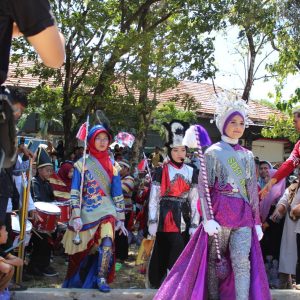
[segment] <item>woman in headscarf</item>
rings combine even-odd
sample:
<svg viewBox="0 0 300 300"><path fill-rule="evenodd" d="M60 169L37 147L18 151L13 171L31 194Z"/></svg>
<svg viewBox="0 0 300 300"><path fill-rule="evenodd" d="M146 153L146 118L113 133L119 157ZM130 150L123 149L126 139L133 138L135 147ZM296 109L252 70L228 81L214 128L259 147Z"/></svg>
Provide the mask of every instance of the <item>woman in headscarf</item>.
<svg viewBox="0 0 300 300"><path fill-rule="evenodd" d="M71 186L74 169L73 163L71 162L64 162L60 167L58 173L53 173L50 178L50 183L53 189L54 195L56 201L62 201L62 202L70 200L70 196Z"/></svg>
<svg viewBox="0 0 300 300"><path fill-rule="evenodd" d="M239 139L244 133L247 122L247 106L244 101L224 95L217 97L216 124L221 134L221 141L210 146L205 153L205 161L201 162L201 170L199 178L199 193L204 221L203 226L199 227L172 269L154 299L197 299L201 300L205 299L216 300L222 299L239 300L270 300L271 298L260 247L259 242L263 235L259 213L259 204L255 165L253 153L239 145ZM221 261L218 253L217 249L221 252ZM207 169L207 174L202 170Z"/></svg>
<svg viewBox="0 0 300 300"><path fill-rule="evenodd" d="M72 181L71 196L71 203L72 213L68 228L64 236L63 241L66 253L70 255L68 271L63 286L67 288L97 288L102 292L109 292L110 290L108 283L112 281L114 276L114 234L115 230L121 230L125 233L124 224L124 201L122 193L121 181L118 171L118 166L111 159L109 155L108 148L111 141L111 137L107 129L101 125L95 125L89 132L87 138L89 154L86 159L83 167L83 158L79 159L74 165L74 173ZM72 243L76 233L79 233L81 241L80 245ZM81 191L81 172L84 167L84 173L83 189Z"/></svg>

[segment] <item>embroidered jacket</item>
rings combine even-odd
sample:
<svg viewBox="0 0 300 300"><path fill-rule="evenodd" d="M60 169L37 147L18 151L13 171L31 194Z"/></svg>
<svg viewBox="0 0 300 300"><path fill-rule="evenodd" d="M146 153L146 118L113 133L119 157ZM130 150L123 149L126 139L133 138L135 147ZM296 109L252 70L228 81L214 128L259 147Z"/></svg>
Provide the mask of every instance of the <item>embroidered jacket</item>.
<svg viewBox="0 0 300 300"><path fill-rule="evenodd" d="M100 168L100 163L91 156L87 156L84 174L83 193L82 197L81 210L80 207L80 189L81 181L82 159L81 159L74 164L74 171L71 190L71 204L72 210L71 227L72 225L72 220L79 217L82 219L83 225L82 231L86 230L98 224L104 217L112 216L120 220L124 220L124 200L122 192L121 182L116 162L113 165L113 174L112 178L107 177Z"/></svg>
<svg viewBox="0 0 300 300"><path fill-rule="evenodd" d="M239 145L233 146L229 154L228 149L222 148L221 143L215 143L206 150L205 154L207 174L214 215L215 219L223 226L234 227L252 226L254 224L260 224L258 191L257 186L256 172L253 153ZM210 214L204 193L200 192L200 197L204 219L211 219ZM231 173L240 169L243 171L245 178L240 177L236 177ZM200 172L199 181L201 185L204 182ZM228 158L226 163L222 160L225 156ZM237 178L242 178L238 184ZM236 157L239 161L234 161Z"/></svg>

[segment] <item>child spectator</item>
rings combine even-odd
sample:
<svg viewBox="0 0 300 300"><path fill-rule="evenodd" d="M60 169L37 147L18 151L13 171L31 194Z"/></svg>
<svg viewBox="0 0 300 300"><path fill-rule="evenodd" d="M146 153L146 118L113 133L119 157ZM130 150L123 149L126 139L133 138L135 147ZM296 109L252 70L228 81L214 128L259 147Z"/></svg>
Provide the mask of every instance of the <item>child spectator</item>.
<svg viewBox="0 0 300 300"><path fill-rule="evenodd" d="M14 266L18 267L19 266L23 265L23 260L9 253L5 253L0 247L0 299L4 300L6 299L10 299L10 297L8 289L7 289L11 279L12 279L14 272ZM6 227L2 221L0 221L0 246L6 244L8 236L8 234L6 230Z"/></svg>

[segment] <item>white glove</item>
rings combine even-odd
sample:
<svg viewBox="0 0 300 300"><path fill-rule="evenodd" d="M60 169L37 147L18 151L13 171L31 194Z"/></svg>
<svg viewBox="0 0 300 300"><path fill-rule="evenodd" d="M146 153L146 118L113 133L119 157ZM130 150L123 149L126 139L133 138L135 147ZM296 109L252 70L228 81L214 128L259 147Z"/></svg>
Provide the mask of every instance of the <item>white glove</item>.
<svg viewBox="0 0 300 300"><path fill-rule="evenodd" d="M213 236L213 235L218 233L218 232L221 228L219 224L214 220L210 220L204 223L204 230L209 236Z"/></svg>
<svg viewBox="0 0 300 300"><path fill-rule="evenodd" d="M149 234L152 236L156 236L157 228L158 228L158 224L156 223L151 223L150 225L149 223L148 230Z"/></svg>
<svg viewBox="0 0 300 300"><path fill-rule="evenodd" d="M73 225L75 231L80 231L82 229L83 225L81 218L76 218L75 220L74 218Z"/></svg>
<svg viewBox="0 0 300 300"><path fill-rule="evenodd" d="M197 229L198 228L189 228L189 235L192 236L194 234Z"/></svg>
<svg viewBox="0 0 300 300"><path fill-rule="evenodd" d="M120 235L121 235L122 232L125 236L128 236L128 232L127 229L126 229L123 221L118 220L118 221L116 222L115 231L119 231L120 230L119 236Z"/></svg>
<svg viewBox="0 0 300 300"><path fill-rule="evenodd" d="M257 236L259 241L262 239L264 234L263 235L262 226L260 225L255 225L255 228Z"/></svg>

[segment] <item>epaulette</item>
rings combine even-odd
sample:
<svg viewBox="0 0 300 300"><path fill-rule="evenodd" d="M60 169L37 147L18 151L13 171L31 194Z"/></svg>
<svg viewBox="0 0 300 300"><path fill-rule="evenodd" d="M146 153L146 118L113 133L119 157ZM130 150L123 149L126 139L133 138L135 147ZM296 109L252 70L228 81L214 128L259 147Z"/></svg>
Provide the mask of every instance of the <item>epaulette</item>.
<svg viewBox="0 0 300 300"><path fill-rule="evenodd" d="M81 173L82 169L83 161L83 158L81 158L75 162L74 167L78 169ZM86 161L88 158L88 154L86 157ZM87 170L87 168L85 165L85 170Z"/></svg>

